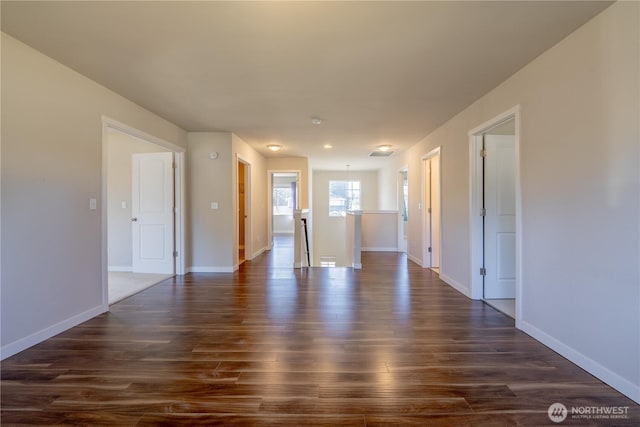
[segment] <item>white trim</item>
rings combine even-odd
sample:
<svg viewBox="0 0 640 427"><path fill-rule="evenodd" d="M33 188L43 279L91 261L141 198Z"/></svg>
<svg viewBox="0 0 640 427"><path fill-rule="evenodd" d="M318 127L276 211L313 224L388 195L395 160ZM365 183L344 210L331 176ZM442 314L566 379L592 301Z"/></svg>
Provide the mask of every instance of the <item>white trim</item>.
<svg viewBox="0 0 640 427"><path fill-rule="evenodd" d="M408 254L408 250L409 244L408 240L409 232L408 233L409 226L409 222L406 223L407 231L407 239L404 239L404 235L403 224L404 222L402 214L402 210L404 198L404 184L403 179L400 179L403 173L407 173L407 184L409 185L409 169L408 165L404 165L397 171L396 186L397 198L396 203L397 211L396 209L397 217L397 247L399 252ZM406 210L409 211L410 194L408 193Z"/></svg>
<svg viewBox="0 0 640 427"><path fill-rule="evenodd" d="M407 254L407 259L413 262L421 267L423 267L422 262L420 259L408 253Z"/></svg>
<svg viewBox="0 0 640 427"><path fill-rule="evenodd" d="M510 120L512 118L519 114L521 109L520 105L517 105L504 112L474 128L468 132L469 137L476 135L481 134L499 126Z"/></svg>
<svg viewBox="0 0 640 427"><path fill-rule="evenodd" d="M470 208L469 212L470 228L470 291L472 299L482 299L483 293L482 278L479 273L482 262L482 220L480 215L481 205L482 179L482 169L479 153L482 134L512 119L515 121L515 180L516 202L516 316L516 326L522 318L522 309L523 305L522 296L522 206L521 183L520 156L521 112L520 104L489 120L469 131L469 191Z"/></svg>
<svg viewBox="0 0 640 427"><path fill-rule="evenodd" d="M455 289L457 291L469 298L473 300L469 289L460 283L445 274L442 273L442 269L440 269L439 278L448 285Z"/></svg>
<svg viewBox="0 0 640 427"><path fill-rule="evenodd" d="M470 209L469 213L470 229L470 250L469 254L470 258L470 290L472 299L481 300L483 296L483 283L479 271L482 266L483 254L483 247L482 218L480 214L481 209L482 179L482 168L479 153L481 148L482 140L481 136L471 135L469 147L470 170L469 175L469 185Z"/></svg>
<svg viewBox="0 0 640 427"><path fill-rule="evenodd" d="M398 248L396 247L363 247L362 246L361 251L366 252L398 252Z"/></svg>
<svg viewBox="0 0 640 427"><path fill-rule="evenodd" d="M243 163L244 165L245 194L244 192L245 204L245 230L244 242L245 254L245 260L247 260L247 255L252 253L253 234L252 219L252 196L251 192L252 170L252 163L247 159L243 157L240 153L236 152L235 173L235 204L234 209L236 220L236 229L233 248L234 251L233 258L235 262L239 262L239 251L240 247L239 240L240 221L239 214L239 198L238 163ZM234 264L234 272L239 268L239 264Z"/></svg>
<svg viewBox="0 0 640 427"><path fill-rule="evenodd" d="M211 266L192 266L187 268L187 273L232 273L237 270L237 266L233 267Z"/></svg>
<svg viewBox="0 0 640 427"><path fill-rule="evenodd" d="M175 153L183 153L187 150L185 148L158 137L152 135L120 122L103 115L102 118L103 126L106 126L111 129L119 131L142 141L163 147Z"/></svg>
<svg viewBox="0 0 640 427"><path fill-rule="evenodd" d="M133 271L133 267L131 266L109 266L108 268L108 272L131 272Z"/></svg>
<svg viewBox="0 0 640 427"><path fill-rule="evenodd" d="M3 360L22 351L27 349L86 321L107 311L107 310L102 304L78 314L32 334L4 346L0 350L0 360Z"/></svg>
<svg viewBox="0 0 640 427"><path fill-rule="evenodd" d="M617 374L590 358L527 322L521 320L517 320L516 326L523 331L535 339L553 350L609 385L636 402L640 404L640 386L632 383L628 380Z"/></svg>
<svg viewBox="0 0 640 427"><path fill-rule="evenodd" d="M397 214L400 212L397 210L363 210L360 212L364 215L365 214Z"/></svg>
<svg viewBox="0 0 640 427"><path fill-rule="evenodd" d="M186 275L186 241L185 237L186 223L186 218L185 211L186 203L185 154L184 152L174 152L174 161L176 165L175 174L174 192L175 208L174 216L175 226L175 245L174 249L179 253L175 259L175 275Z"/></svg>
<svg viewBox="0 0 640 427"><path fill-rule="evenodd" d="M252 254L252 258L250 259L253 259L257 257L263 253L267 250L268 250L266 246L265 246Z"/></svg>
<svg viewBox="0 0 640 427"><path fill-rule="evenodd" d="M439 240L438 243L439 252L438 267L442 267L442 180L442 171L441 146L438 146L421 157L421 200L422 222L422 239L421 243L423 260L423 268L428 268L432 267L432 256L427 250L425 243L427 239L427 233L425 225L428 219L431 226L430 217L428 211L425 207L427 203L426 198L426 187L425 183L426 179L425 161L430 160L435 157L439 157L438 178L438 206L440 211L438 217ZM432 240L432 231L430 227L429 234L429 239ZM431 178L429 182L431 187ZM431 202L428 206L431 207Z"/></svg>

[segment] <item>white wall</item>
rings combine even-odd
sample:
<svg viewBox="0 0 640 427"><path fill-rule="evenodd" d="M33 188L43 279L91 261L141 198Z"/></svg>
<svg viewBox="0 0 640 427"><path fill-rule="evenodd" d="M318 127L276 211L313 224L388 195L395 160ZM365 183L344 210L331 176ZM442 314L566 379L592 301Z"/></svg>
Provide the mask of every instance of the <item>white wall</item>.
<svg viewBox="0 0 640 427"><path fill-rule="evenodd" d="M361 180L361 192L362 210L378 210L378 171L352 171L348 173L344 171L328 171L314 170L313 175L313 200L312 204L313 220L312 261L313 265L319 265L321 256L336 256L337 266L345 266L347 258L344 245L346 228L345 227L345 217L329 217L329 180Z"/></svg>
<svg viewBox="0 0 640 427"><path fill-rule="evenodd" d="M108 215L108 268L117 271L132 271L132 236L131 215L132 175L132 154L137 153L167 152L165 148L139 140L121 132L116 131L108 129L107 154L108 158L107 183ZM124 201L126 208L122 207Z"/></svg>
<svg viewBox="0 0 640 427"><path fill-rule="evenodd" d="M395 188L395 175L400 166L408 163L410 184L410 254L420 258L421 217L418 213L420 169L419 159L435 147L442 146L442 257L441 276L466 292L470 292L469 145L468 131L517 105L521 106L521 145L520 160L522 207L522 289L519 327L634 399L640 402L640 257L639 96L639 3L619 1L446 123L426 138L397 157L383 173L386 190ZM385 195L384 209L396 195Z"/></svg>
<svg viewBox="0 0 640 427"><path fill-rule="evenodd" d="M273 232L283 234L294 234L294 219L292 214L280 214L278 215L273 215Z"/></svg>
<svg viewBox="0 0 640 427"><path fill-rule="evenodd" d="M362 251L397 251L398 235L398 211L394 210L392 211L372 210L374 211L363 211L361 217L361 243Z"/></svg>
<svg viewBox="0 0 640 427"><path fill-rule="evenodd" d="M1 43L2 128L1 205L2 250L1 287L1 341L3 358L15 353L106 310L102 302L101 243L102 115L106 116L182 147L186 146L186 133L179 128L3 33ZM89 201L93 197L99 202L96 210L89 210Z"/></svg>
<svg viewBox="0 0 640 427"><path fill-rule="evenodd" d="M195 272L232 272L234 265L234 251L235 225L234 191L231 178L233 171L232 167L235 160L232 151L232 134L227 132L195 132L188 134L188 147L187 154L189 222L188 233L190 237L189 245L191 257L188 261L189 270ZM218 203L218 210L210 209L213 202ZM218 153L217 159L211 159L211 153Z"/></svg>
<svg viewBox="0 0 640 427"><path fill-rule="evenodd" d="M246 231L251 237L251 254L246 254L249 260L266 249L267 233L267 180L266 163L263 157L234 134L227 132L194 132L188 134L188 181L190 214L190 225L189 229L191 256L189 270L195 272L232 272L238 267L237 209L237 161L239 156L251 165L250 188L250 197L251 221ZM218 209L210 209L213 202L218 203ZM217 159L211 159L211 153L217 153Z"/></svg>

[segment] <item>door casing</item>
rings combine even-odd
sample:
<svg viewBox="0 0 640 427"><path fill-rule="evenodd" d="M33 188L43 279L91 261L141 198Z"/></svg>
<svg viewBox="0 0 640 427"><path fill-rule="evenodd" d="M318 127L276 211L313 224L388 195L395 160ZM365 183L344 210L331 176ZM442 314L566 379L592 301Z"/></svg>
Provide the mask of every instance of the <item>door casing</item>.
<svg viewBox="0 0 640 427"><path fill-rule="evenodd" d="M405 227L408 229L408 221L405 223L402 213L404 201L404 186L405 174L407 175L406 179L408 184L408 166L405 166L398 170L397 183L397 195L398 193L397 202L398 210L397 233L397 244L398 252L408 253L408 231ZM407 200L406 210L408 215L409 207L409 201ZM405 238L405 231L407 234L407 238Z"/></svg>
<svg viewBox="0 0 640 427"><path fill-rule="evenodd" d="M442 164L441 159L441 147L437 147L425 155L421 158L422 176L422 226L423 234L422 238L423 264L424 268L436 267L441 268L442 259L441 254L442 229L441 224L441 208L442 204L441 177ZM439 165L436 176L431 175L431 164L429 164L430 171L427 171L426 163L438 157ZM429 213L429 210L433 205L437 206L438 212ZM432 189L434 186L433 179L438 190L436 195L432 195ZM437 246L437 252L428 252L429 247L433 248ZM437 231L435 239L433 237L433 229L437 227ZM432 203L432 197L437 197L436 203ZM434 263L434 253L437 259Z"/></svg>
<svg viewBox="0 0 640 427"><path fill-rule="evenodd" d="M177 275L186 275L186 259L185 252L186 248L184 231L186 226L185 205L185 149L168 141L154 136L102 115L102 163L101 186L101 304L103 311L109 311L108 294L108 203L107 181L109 129L123 133L146 142L160 146L173 152L175 165L174 174L174 191L175 203L174 222L174 237L176 254L175 261L175 271Z"/></svg>
<svg viewBox="0 0 640 427"><path fill-rule="evenodd" d="M273 246L273 175L276 173L295 173L297 177L298 186L297 184L298 210L300 207L300 194L301 190L300 186L302 170L287 169L267 170L267 196L268 200L267 219L267 250L271 250Z"/></svg>
<svg viewBox="0 0 640 427"><path fill-rule="evenodd" d="M523 304L522 293L522 217L521 182L520 161L521 107L518 105L474 128L468 132L469 140L469 168L470 208L469 212L470 228L470 275L469 279L470 287L470 298L479 300L483 299L483 282L480 270L483 265L483 225L481 216L483 183L482 172L482 158L480 154L482 147L482 135L488 131L512 119L515 121L515 168L516 232L515 255L516 265L515 269L516 293L516 324L518 328L522 317L522 308Z"/></svg>
<svg viewBox="0 0 640 427"><path fill-rule="evenodd" d="M244 240L245 260L249 260L253 259L252 237L252 218L251 189L251 163L240 155L236 153L235 174L235 233L233 249L234 251L234 271L239 268L239 245L240 221L244 220L245 227L244 232ZM238 174L238 163L244 164L244 194L245 202L244 206L246 219L239 218L239 206L240 202L238 198L240 191L239 183L237 178Z"/></svg>

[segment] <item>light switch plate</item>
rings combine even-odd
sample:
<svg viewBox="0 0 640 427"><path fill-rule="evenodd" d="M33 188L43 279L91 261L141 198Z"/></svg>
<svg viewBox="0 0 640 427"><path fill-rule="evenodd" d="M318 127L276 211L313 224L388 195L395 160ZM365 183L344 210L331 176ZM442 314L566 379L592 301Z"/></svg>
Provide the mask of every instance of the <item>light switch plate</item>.
<svg viewBox="0 0 640 427"><path fill-rule="evenodd" d="M89 206L90 210L96 210L97 208L97 200L95 198L91 198L89 201Z"/></svg>
<svg viewBox="0 0 640 427"><path fill-rule="evenodd" d="M211 205L211 209L215 209L214 210L218 209L218 203L216 202L212 202Z"/></svg>

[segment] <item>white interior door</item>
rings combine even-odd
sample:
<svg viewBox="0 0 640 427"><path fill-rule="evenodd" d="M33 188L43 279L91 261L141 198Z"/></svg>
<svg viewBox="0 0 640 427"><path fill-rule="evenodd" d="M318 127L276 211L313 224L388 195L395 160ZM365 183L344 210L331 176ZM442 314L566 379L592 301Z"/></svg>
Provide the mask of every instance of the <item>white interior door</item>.
<svg viewBox="0 0 640 427"><path fill-rule="evenodd" d="M486 211L484 223L484 265L486 272L484 279L484 299L504 299L515 298L515 245L516 241L515 224L515 137L511 135L485 135L486 156L484 160L484 207Z"/></svg>
<svg viewBox="0 0 640 427"><path fill-rule="evenodd" d="M151 273L174 274L174 197L173 152L157 153L133 154L132 163L132 210L133 272L142 273Z"/></svg>

